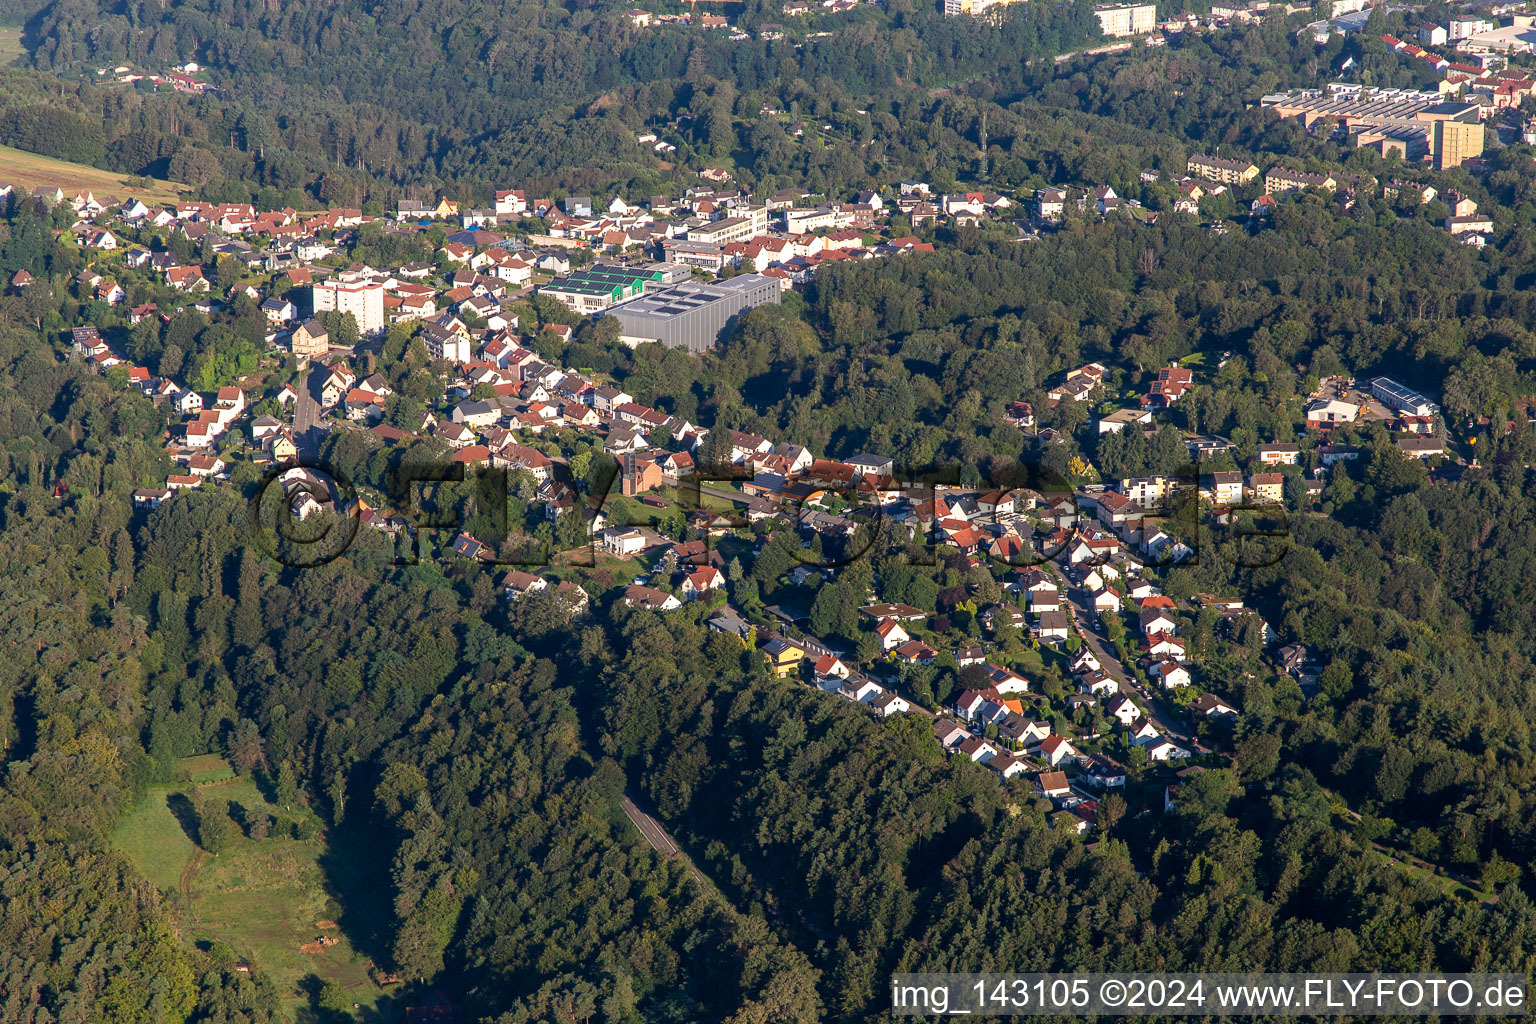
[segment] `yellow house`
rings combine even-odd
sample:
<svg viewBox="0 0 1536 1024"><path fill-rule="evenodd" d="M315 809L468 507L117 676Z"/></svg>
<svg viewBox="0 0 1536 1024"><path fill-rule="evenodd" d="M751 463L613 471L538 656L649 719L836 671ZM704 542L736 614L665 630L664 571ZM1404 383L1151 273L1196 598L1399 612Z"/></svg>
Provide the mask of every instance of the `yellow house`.
<svg viewBox="0 0 1536 1024"><path fill-rule="evenodd" d="M295 459L298 453L294 442L288 434L279 433L274 436L269 446L269 451L274 462L282 463Z"/></svg>
<svg viewBox="0 0 1536 1024"><path fill-rule="evenodd" d="M459 216L459 203L445 197L440 199L439 203L433 212L433 217L441 219Z"/></svg>
<svg viewBox="0 0 1536 1024"><path fill-rule="evenodd" d="M783 678L793 675L798 672L800 665L805 658L805 651L781 638L774 638L761 648L770 669L776 676Z"/></svg>

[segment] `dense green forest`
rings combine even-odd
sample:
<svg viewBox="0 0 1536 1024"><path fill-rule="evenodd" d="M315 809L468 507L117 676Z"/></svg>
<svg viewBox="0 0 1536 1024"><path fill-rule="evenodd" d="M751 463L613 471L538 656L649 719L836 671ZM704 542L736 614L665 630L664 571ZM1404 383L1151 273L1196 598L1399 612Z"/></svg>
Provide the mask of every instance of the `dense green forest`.
<svg viewBox="0 0 1536 1024"><path fill-rule="evenodd" d="M188 755L217 750L262 784L291 786L330 830L377 852L388 913L359 943L417 993L460 991L466 1019L865 1021L882 1012L885 974L898 969L1529 969L1536 938L1528 891L1536 861L1531 721L1531 435L1484 430L1485 466L1440 483L1364 428L1365 457L1330 482L1323 513L1300 519L1293 551L1276 566L1244 571L1215 559L1167 574L1168 593L1239 592L1284 633L1327 653L1322 688L1310 698L1244 645L1213 641L1209 619L1187 624L1207 679L1244 707L1229 765L1185 784L1175 812L1111 820L1094 848L1049 823L1028 785L944 756L917 719L877 722L847 703L777 681L736 640L704 630L697 610L662 616L610 606L611 574L586 577L596 608L575 631L537 595L508 608L489 569L452 561L400 569L371 532L346 557L316 570L280 569L250 543L245 504L259 481L253 469L144 514L127 494L164 472L161 413L139 396L65 358L58 331L80 316L63 287L79 256L48 232L53 213L29 201L9 211L0 265L30 268L54 288L4 298L0 620L13 655L0 670L0 729L8 764L0 794L0 864L8 879L3 967L10 1018L44 1020L88 1008L105 1020L263 1021L279 1013L270 980L175 940L162 901L103 840L120 815ZM1529 390L1536 341L1527 329L1528 228L1511 224L1498 251L1455 247L1424 218L1373 199L1356 217L1304 197L1258 234L1214 234L1189 225L1078 224L1039 242L960 232L943 253L829 271L802 301L758 313L710 357L608 347L585 331L569 358L616 372L637 395L707 423L791 436L836 455L873 447L912 461L958 459L980 473L1043 454L998 414L1067 366L1097 357L1134 390L1166 359L1225 350L1233 355L1173 415L1175 425L1227 432L1244 452L1293 430L1309 377L1389 366L1414 384L1443 380L1452 413L1503 420ZM924 568L897 544L869 565L888 599L926 600L946 586L997 587L946 562ZM1496 901L1465 900L1370 853L1365 844L1388 828L1412 835L1415 852L1477 880ZM625 792L652 806L720 886L718 893L651 852L618 808ZM147 359L191 358L240 337L239 307L212 323L178 318L144 344ZM791 561L772 544L732 585L746 608L773 594ZM846 580L814 602L830 633L845 633ZM1139 470L1158 449L1110 452L1087 450ZM914 687L940 698L958 683L943 669ZM1352 832L1337 825L1340 799L1366 815ZM1066 404L1046 418L1068 432L1082 421ZM39 922L44 897L77 908Z"/></svg>
<svg viewBox="0 0 1536 1024"><path fill-rule="evenodd" d="M1283 17L1215 34L1174 34L1166 47L1071 64L1061 75L1045 57L1097 42L1098 27L1088 4L1011 6L1002 20L942 17L931 5L903 3L817 18L828 31L800 39L731 41L722 34L675 26L634 30L615 8L459 4L357 11L348 6L132 4L60 0L30 14L25 38L33 71L9 70L0 97L0 140L32 151L189 183L208 198L295 206L380 204L430 188L482 205L494 188L527 187L531 194L622 191L634 197L681 190L704 164L727 162L747 187L801 186L826 195L881 188L905 177L931 178L939 187L976 178L985 118L987 185L1021 190L1054 183L1112 184L1124 195L1142 166L1181 172L1187 153L1218 147L1299 161L1326 160L1369 172L1387 165L1368 151L1349 153L1246 105L1277 88L1319 84L1350 58L1374 84L1431 86L1432 68L1389 51L1377 36L1365 32L1315 49ZM197 95L113 85L94 71L126 58L148 71L196 58L220 92ZM680 149L665 160L633 142L635 131L665 125ZM736 18L747 29L783 16L753 1ZM800 137L785 131L790 116L832 126ZM1376 16L1373 27L1410 34L1401 14Z"/></svg>
<svg viewBox="0 0 1536 1024"><path fill-rule="evenodd" d="M179 779L183 757L213 752L323 822L318 848L369 851L372 910L351 941L401 978L402 1004L450 992L464 1021L857 1022L880 1019L891 970L1531 970L1536 946L1536 698L1529 684L1536 655L1536 451L1525 410L1536 386L1530 149L1493 151L1486 174L1440 176L1494 216L1494 241L1482 251L1456 244L1436 223L1446 212L1363 195L1351 211L1313 194L1288 201L1251 233L1227 199L1225 234L1181 218L1088 220L1026 242L1010 227L935 230L938 253L824 270L804 293L751 315L717 352L630 351L584 329L559 358L618 377L637 399L707 426L757 431L837 457L877 450L910 465L955 464L971 484L1032 462L1059 472L1080 453L1108 476L1175 469L1182 429L1230 436L1242 461L1258 444L1292 438L1316 378L1385 371L1440 395L1458 440L1475 440L1481 464L1451 479L1401 457L1379 426L1340 430L1362 457L1333 471L1319 503L1296 501L1291 552L1260 570L1211 559L1163 575L1166 594L1233 593L1325 659L1315 694L1276 671L1251 638L1218 637L1213 615L1180 615L1205 683L1243 708L1235 733L1167 813L1106 814L1092 845L1052 823L1028 784L946 756L916 717L877 722L859 707L770 677L758 655L702 625L701 607L661 616L615 603L612 572L583 575L594 609L573 626L546 595L507 605L490 568L451 559L400 568L374 532L322 569L281 568L252 539L247 511L261 480L253 465L149 512L133 508L131 491L166 479L165 410L68 356L63 331L89 320L152 370L209 383L247 366L266 330L252 302L129 329L116 312L69 296L82 259L60 210L11 201L0 219L0 275L26 268L39 283L0 301L0 933L0 1019L263 1024L284 1018L281 993L252 951L184 942L171 900L139 875L107 837L148 791ZM379 203L428 186L484 202L488 188L678 190L703 161L730 160L745 183L848 190L920 175L941 186L975 178L984 116L989 188L1108 183L1160 213L1170 190L1138 181L1142 167L1180 174L1188 153L1212 149L1379 174L1418 174L1242 108L1264 91L1321 80L1349 56L1381 83L1425 85L1421 71L1365 33L1315 50L1279 20L1054 70L1031 60L1097 40L1086 5L1026 5L996 26L902 3L827 18L834 36L793 46L626 27L615 6L56 3L26 10L32 67L3 74L0 141L132 173L169 174L211 198L256 199L262 206ZM999 579L889 537L836 582L788 584L789 546L740 541L729 596L753 615L769 600L804 600L819 631L859 645L859 585L927 607L946 589L996 597ZM1202 370L1155 439L1096 436L1076 402L1047 409L1043 389L1068 368L1095 359L1130 393L1182 357ZM220 97L90 85L95 66L124 58L155 66L193 58L211 66ZM419 349L393 337L378 356L404 422L429 390ZM654 853L622 812L626 794L651 808L709 878ZM379 488L398 454L338 433L324 453ZM687 112L678 168L634 147L633 130ZM1369 846L1390 832L1482 893L1393 865ZM1031 400L1062 442L1041 447L1002 416L1014 400ZM835 124L834 143L794 139L764 105ZM233 822L210 814L186 822L187 839L213 857ZM908 680L918 697L939 701L966 681L947 665ZM1021 664L1040 656L1005 636L998 647ZM351 1016L316 997L315 1024ZM365 232L354 258L391 243ZM779 17L749 2L744 26Z"/></svg>
<svg viewBox="0 0 1536 1024"><path fill-rule="evenodd" d="M34 67L91 79L96 68L126 58L154 71L191 58L210 66L222 99L128 96L107 87L92 99L108 107L152 107L158 114L141 119L129 110L105 110L115 166L138 172L168 170L182 146L196 147L177 167L213 171L217 159L229 180L253 180L280 189L324 167L332 174L325 199L349 200L426 178L464 189L503 187L510 180L536 188L587 188L621 182L639 190L661 187L671 177L663 163L631 142L635 127L692 113L683 159L727 157L751 144L739 136L768 100L817 118L842 117L851 133L904 135L904 111L891 103L922 95L914 87L942 86L1061 52L1099 35L1088 4L1021 6L1002 23L943 18L927 5L903 4L824 19L835 31L801 41L730 41L722 34L674 26L638 32L611 8L465 3L389 7L83 3L68 0L44 8L28 21L27 38ZM840 187L851 187L861 147L846 139L813 159L827 162ZM740 12L739 23L748 29L783 16L756 0ZM755 170L763 180L793 171L792 166ZM871 98L885 98L878 111L866 108Z"/></svg>

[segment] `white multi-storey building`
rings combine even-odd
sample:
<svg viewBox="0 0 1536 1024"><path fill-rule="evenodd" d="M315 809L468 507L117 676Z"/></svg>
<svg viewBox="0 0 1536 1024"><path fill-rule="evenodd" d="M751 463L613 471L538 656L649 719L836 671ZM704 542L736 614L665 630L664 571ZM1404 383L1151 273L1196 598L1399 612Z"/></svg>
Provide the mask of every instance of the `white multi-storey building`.
<svg viewBox="0 0 1536 1024"><path fill-rule="evenodd" d="M1099 18L1104 36L1123 37L1150 33L1156 29L1156 4L1112 4L1095 7L1095 14Z"/></svg>
<svg viewBox="0 0 1536 1024"><path fill-rule="evenodd" d="M334 311L353 314L362 335L368 336L380 333L386 328L383 300L385 290L383 285L364 278L346 279L348 275L339 275L335 280L315 284L312 288L312 303L315 314Z"/></svg>

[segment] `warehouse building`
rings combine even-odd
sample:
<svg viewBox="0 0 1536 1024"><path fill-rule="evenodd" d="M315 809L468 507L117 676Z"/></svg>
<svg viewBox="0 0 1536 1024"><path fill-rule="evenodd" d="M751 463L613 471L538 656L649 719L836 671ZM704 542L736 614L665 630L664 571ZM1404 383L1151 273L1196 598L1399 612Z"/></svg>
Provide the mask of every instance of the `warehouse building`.
<svg viewBox="0 0 1536 1024"><path fill-rule="evenodd" d="M659 342L670 348L684 348L696 353L712 348L738 316L758 306L780 302L781 287L778 280L758 274L747 274L723 281L686 283L662 290L609 309L608 314L620 322L620 341L632 347L649 342Z"/></svg>
<svg viewBox="0 0 1536 1024"><path fill-rule="evenodd" d="M1484 131L1476 104L1443 100L1439 93L1368 87L1352 83L1330 83L1326 90L1308 89L1265 95L1259 105L1285 118L1298 118L1310 129L1319 122L1330 122L1357 147L1371 147L1386 155L1393 153L1405 161L1432 158L1436 169L1447 170L1483 153Z"/></svg>
<svg viewBox="0 0 1536 1024"><path fill-rule="evenodd" d="M637 268L609 265L596 265L553 280L539 289L540 293L557 299L579 314L591 314L641 295L649 288L658 288L667 283L667 274L656 266Z"/></svg>
<svg viewBox="0 0 1536 1024"><path fill-rule="evenodd" d="M1438 405L1420 393L1399 383L1389 377L1377 377L1370 381L1371 394L1393 410L1401 414L1417 416L1430 416L1438 414L1440 410Z"/></svg>

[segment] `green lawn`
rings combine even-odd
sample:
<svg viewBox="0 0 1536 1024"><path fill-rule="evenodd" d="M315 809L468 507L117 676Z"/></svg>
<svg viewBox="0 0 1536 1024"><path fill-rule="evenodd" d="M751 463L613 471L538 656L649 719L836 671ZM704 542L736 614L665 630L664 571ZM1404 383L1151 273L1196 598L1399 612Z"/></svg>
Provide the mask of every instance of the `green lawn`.
<svg viewBox="0 0 1536 1024"><path fill-rule="evenodd" d="M311 974L342 984L365 1012L364 1019L376 1019L375 1009L384 993L369 977L367 956L357 952L342 928L320 929L316 922L344 920L344 913L319 862L328 853L325 842L275 838L257 842L241 837L216 858L195 845L178 817L189 821L194 788L190 783L156 786L141 804L126 816L111 836L112 844L166 895L183 939L192 944L226 943L273 977L290 1017L309 1005L300 983ZM231 802L276 816L282 810L269 804L250 778L230 778L195 788L206 809ZM229 770L221 759L190 758L182 764L195 777ZM340 942L311 954L299 948L321 935L335 936Z"/></svg>
<svg viewBox="0 0 1536 1024"><path fill-rule="evenodd" d="M164 892L178 891L182 871L199 851L178 820L168 801L173 797L186 798L180 787L162 786L153 788L148 796L120 822L111 837L112 845L128 857L155 886Z"/></svg>
<svg viewBox="0 0 1536 1024"><path fill-rule="evenodd" d="M22 27L18 25L0 25L0 63L11 65L18 63L26 54L22 41Z"/></svg>
<svg viewBox="0 0 1536 1024"><path fill-rule="evenodd" d="M235 777L234 770L224 757L214 754L205 754L180 759L180 766L187 771L190 780L194 785L229 780Z"/></svg>
<svg viewBox="0 0 1536 1024"><path fill-rule="evenodd" d="M1211 351L1197 351L1178 360L1178 365L1193 371L1197 377L1210 374L1215 372L1215 365L1219 358L1219 354Z"/></svg>

